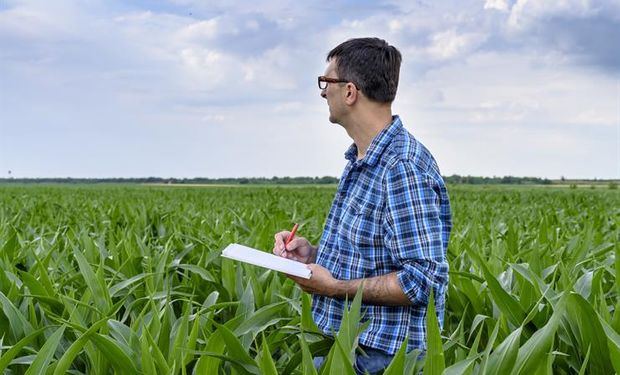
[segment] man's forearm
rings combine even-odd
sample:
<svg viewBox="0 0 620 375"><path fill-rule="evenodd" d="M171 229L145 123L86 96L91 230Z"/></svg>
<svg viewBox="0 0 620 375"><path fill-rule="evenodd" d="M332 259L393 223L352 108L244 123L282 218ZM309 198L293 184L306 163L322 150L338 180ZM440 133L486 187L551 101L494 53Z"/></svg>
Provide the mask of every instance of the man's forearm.
<svg viewBox="0 0 620 375"><path fill-rule="evenodd" d="M389 274L365 279L343 280L337 280L334 288L332 297L345 299L344 298L348 297L350 301L355 295L361 283L363 282L363 302L368 304L389 305L396 306L411 305L411 301L403 291L398 280L396 272Z"/></svg>

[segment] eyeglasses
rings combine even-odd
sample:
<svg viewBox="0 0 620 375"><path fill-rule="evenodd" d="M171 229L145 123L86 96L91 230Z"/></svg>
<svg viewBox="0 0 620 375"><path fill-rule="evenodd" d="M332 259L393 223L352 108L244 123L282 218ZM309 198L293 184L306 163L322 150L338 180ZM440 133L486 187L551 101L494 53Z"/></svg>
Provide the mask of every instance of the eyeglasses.
<svg viewBox="0 0 620 375"><path fill-rule="evenodd" d="M340 79L334 78L330 78L323 76L319 76L318 79L318 85L321 90L323 90L327 88L328 83L347 83L351 81Z"/></svg>

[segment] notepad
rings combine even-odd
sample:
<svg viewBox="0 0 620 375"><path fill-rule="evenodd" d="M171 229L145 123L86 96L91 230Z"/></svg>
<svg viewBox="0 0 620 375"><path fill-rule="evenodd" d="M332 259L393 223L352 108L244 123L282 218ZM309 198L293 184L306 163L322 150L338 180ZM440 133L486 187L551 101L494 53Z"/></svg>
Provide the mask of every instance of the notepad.
<svg viewBox="0 0 620 375"><path fill-rule="evenodd" d="M284 258L276 255L234 243L227 246L223 251L221 256L231 259L251 264L307 279L310 279L311 275L311 271L303 263Z"/></svg>

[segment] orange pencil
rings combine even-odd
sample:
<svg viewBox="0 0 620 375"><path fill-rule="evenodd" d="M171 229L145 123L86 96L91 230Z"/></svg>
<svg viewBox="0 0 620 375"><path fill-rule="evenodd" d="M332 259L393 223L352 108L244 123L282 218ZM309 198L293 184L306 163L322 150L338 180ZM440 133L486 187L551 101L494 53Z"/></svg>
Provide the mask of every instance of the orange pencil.
<svg viewBox="0 0 620 375"><path fill-rule="evenodd" d="M284 254L284 251L286 251L286 246L291 242L294 237L299 226L299 225L297 222L292 229L291 232L291 233L286 240L284 244L284 248L280 255Z"/></svg>

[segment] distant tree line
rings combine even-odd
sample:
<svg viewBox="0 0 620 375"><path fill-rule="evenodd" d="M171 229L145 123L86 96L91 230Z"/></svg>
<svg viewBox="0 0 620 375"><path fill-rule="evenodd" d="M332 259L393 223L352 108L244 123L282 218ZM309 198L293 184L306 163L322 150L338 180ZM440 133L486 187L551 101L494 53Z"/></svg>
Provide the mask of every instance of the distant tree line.
<svg viewBox="0 0 620 375"><path fill-rule="evenodd" d="M325 184L338 184L339 178L329 176L317 177L274 177L268 178L261 177L243 178L165 178L157 177L135 178L0 178L0 183L14 183L18 184L31 183L99 184L101 183L116 184L135 183L158 184L207 184L244 185L248 184L257 185L269 185ZM445 182L449 184L471 184L475 185L484 184L534 184L551 185L553 181L545 178L504 176L505 177L490 177L468 176L453 175L444 177Z"/></svg>
<svg viewBox="0 0 620 375"><path fill-rule="evenodd" d="M32 183L43 183L88 184L98 184L102 183L113 184L137 183L152 184L221 184L230 185L239 184L243 185L248 184L261 184L265 185L270 184L290 185L295 184L338 184L338 178L329 176L317 177L275 177L269 178L260 177L246 178L166 178L156 177L134 178L0 178L0 183L13 183L17 184Z"/></svg>
<svg viewBox="0 0 620 375"><path fill-rule="evenodd" d="M512 176L494 177L464 176L456 175L444 176L444 182L452 184L471 184L475 185L482 184L521 184L525 185L530 184L536 184L549 185L553 183L552 180L546 178L528 177L516 177Z"/></svg>

